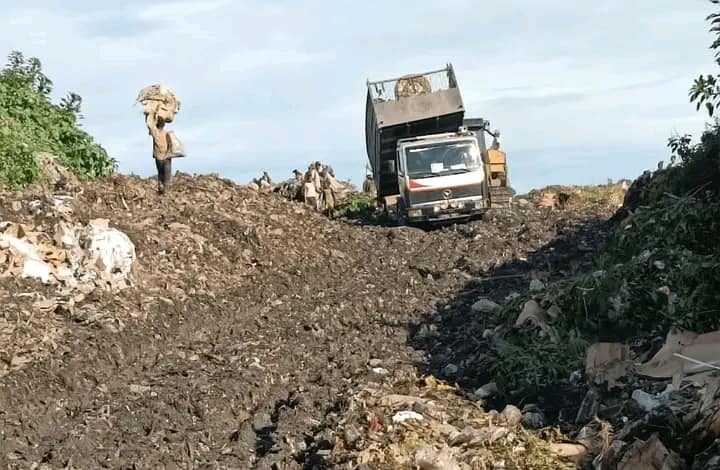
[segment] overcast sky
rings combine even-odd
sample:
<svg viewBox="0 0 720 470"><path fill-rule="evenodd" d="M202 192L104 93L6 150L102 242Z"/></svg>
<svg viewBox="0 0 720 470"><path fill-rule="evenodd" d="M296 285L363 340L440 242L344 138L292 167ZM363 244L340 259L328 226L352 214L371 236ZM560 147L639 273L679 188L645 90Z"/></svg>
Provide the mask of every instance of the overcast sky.
<svg viewBox="0 0 720 470"><path fill-rule="evenodd" d="M340 177L360 183L367 159L364 140L365 81L440 68L452 61L469 115L488 119L503 132L503 146L509 156L511 183L520 191L555 183L603 183L609 178L633 177L667 157L666 140L674 131L700 133L705 118L688 103L687 92L693 78L703 72L715 72L705 17L713 8L707 0L606 0L602 2L555 0L510 0L378 1L194 0L170 2L59 0L4 0L3 26L0 30L0 52L15 50L40 58L58 97L71 90L83 96L84 126L119 160L121 172L153 175L150 141L139 106L132 106L140 87L161 82L174 90L183 104L174 128L187 147L188 157L177 161L174 169L191 173L219 173L243 183L267 169L275 179L284 179L295 168L305 168L311 159L330 162Z"/></svg>

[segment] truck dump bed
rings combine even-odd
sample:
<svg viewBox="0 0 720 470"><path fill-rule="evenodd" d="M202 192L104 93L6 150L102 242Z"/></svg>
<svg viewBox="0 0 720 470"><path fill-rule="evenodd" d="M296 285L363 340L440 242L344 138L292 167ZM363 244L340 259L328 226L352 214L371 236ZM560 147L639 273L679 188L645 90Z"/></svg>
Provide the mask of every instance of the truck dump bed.
<svg viewBox="0 0 720 470"><path fill-rule="evenodd" d="M367 82L368 91L366 105L366 148L380 198L398 193L396 158L397 140L436 133L454 132L463 125L464 109L463 103L452 66L448 64L445 69L374 82Z"/></svg>

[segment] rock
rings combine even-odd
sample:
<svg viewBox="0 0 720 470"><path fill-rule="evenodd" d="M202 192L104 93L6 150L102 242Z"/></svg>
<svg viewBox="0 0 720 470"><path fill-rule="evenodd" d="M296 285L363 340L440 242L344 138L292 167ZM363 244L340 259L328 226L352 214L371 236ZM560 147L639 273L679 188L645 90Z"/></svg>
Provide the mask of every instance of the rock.
<svg viewBox="0 0 720 470"><path fill-rule="evenodd" d="M374 368L376 367L380 367L383 365L383 361L380 359L374 358L369 360L369 366Z"/></svg>
<svg viewBox="0 0 720 470"><path fill-rule="evenodd" d="M590 388L586 394L578 410L575 421L576 424L580 424L587 423L596 416L599 410L600 400L600 395L596 388Z"/></svg>
<svg viewBox="0 0 720 470"><path fill-rule="evenodd" d="M272 419L270 415L266 413L258 413L253 416L253 428L255 432L260 432L264 430L273 426Z"/></svg>
<svg viewBox="0 0 720 470"><path fill-rule="evenodd" d="M151 390L151 387L136 384L132 384L129 386L131 393L142 394L147 392Z"/></svg>
<svg viewBox="0 0 720 470"><path fill-rule="evenodd" d="M351 424L345 426L343 432L343 436L346 443L351 447L357 442L361 439L362 435L361 431Z"/></svg>
<svg viewBox="0 0 720 470"><path fill-rule="evenodd" d="M452 364L447 364L443 370L444 374L449 377L453 377L456 376L459 370L458 366L455 366L457 365L450 363Z"/></svg>
<svg viewBox="0 0 720 470"><path fill-rule="evenodd" d="M589 382L599 385L605 383L607 383L610 390L618 385L618 381L627 375L628 369L631 365L630 356L630 350L628 346L618 343L595 343L589 347L586 356L586 365L585 372Z"/></svg>
<svg viewBox="0 0 720 470"><path fill-rule="evenodd" d="M415 455L415 464L422 470L461 470L460 466L454 458L453 458L449 448L445 445L439 452L429 446L426 446L417 451Z"/></svg>
<svg viewBox="0 0 720 470"><path fill-rule="evenodd" d="M516 203L521 207L526 207L530 205L530 203L528 200L521 198L520 198L516 200Z"/></svg>
<svg viewBox="0 0 720 470"><path fill-rule="evenodd" d="M537 292L541 291L545 289L545 284L541 281L538 279L533 279L530 283L529 290L532 292Z"/></svg>
<svg viewBox="0 0 720 470"><path fill-rule="evenodd" d="M516 407L512 405L507 405L501 413L501 418L503 418L507 424L508 427L514 427L518 425L522 422L522 412Z"/></svg>
<svg viewBox="0 0 720 470"><path fill-rule="evenodd" d="M378 375L389 375L390 372L387 369L379 367L378 367L370 369L372 372Z"/></svg>
<svg viewBox="0 0 720 470"><path fill-rule="evenodd" d="M480 399L484 399L489 398L495 396L498 392L498 387L496 383L492 382L479 387L474 393L474 396Z"/></svg>
<svg viewBox="0 0 720 470"><path fill-rule="evenodd" d="M500 309L500 305L489 299L483 298L476 302L472 305L471 310L475 313L492 313Z"/></svg>
<svg viewBox="0 0 720 470"><path fill-rule="evenodd" d="M632 392L632 398L644 411L650 412L668 403L667 401L660 396L652 395L642 390L638 389Z"/></svg>
<svg viewBox="0 0 720 470"><path fill-rule="evenodd" d="M552 443L550 446L550 450L561 458L570 460L576 463L580 463L587 454L587 449L582 444L564 443Z"/></svg>
<svg viewBox="0 0 720 470"><path fill-rule="evenodd" d="M531 429L539 429L545 427L546 420L544 414L536 408L532 406L531 410L525 411L522 413L522 417L521 421L524 426Z"/></svg>

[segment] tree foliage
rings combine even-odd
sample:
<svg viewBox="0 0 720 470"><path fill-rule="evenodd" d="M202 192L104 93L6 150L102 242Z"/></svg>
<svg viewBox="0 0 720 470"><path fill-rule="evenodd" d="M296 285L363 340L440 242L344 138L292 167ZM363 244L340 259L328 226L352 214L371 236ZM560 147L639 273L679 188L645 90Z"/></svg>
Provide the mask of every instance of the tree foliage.
<svg viewBox="0 0 720 470"><path fill-rule="evenodd" d="M690 101L695 103L698 110L704 105L709 116L713 117L720 101L720 75L716 74L700 75L694 82L689 93L690 97ZM720 11L709 14L706 19L710 24L710 32L714 34L715 38L710 47L714 52L716 64L720 65ZM712 4L720 5L720 0L709 0Z"/></svg>
<svg viewBox="0 0 720 470"><path fill-rule="evenodd" d="M81 96L71 92L58 104L53 104L50 97L54 83L43 73L41 61L36 58L25 58L21 52L15 51L9 55L7 65L0 72L0 183L16 187L35 181L38 171L34 156L39 152L46 152L55 155L61 164L69 168L82 179L91 179L109 175L116 167L116 161L110 158L104 148L95 142L93 138L79 127L81 103Z"/></svg>

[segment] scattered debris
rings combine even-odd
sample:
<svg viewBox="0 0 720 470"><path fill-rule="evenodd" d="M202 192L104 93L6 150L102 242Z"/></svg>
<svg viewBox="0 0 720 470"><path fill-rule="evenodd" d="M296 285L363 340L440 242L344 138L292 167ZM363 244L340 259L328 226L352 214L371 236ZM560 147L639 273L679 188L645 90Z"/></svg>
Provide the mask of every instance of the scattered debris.
<svg viewBox="0 0 720 470"><path fill-rule="evenodd" d="M630 348L626 345L615 343L595 343L587 350L585 372L589 382L595 384L600 385L607 382L609 388L614 388L618 385L618 381L627 375L629 369L632 365L630 358Z"/></svg>

